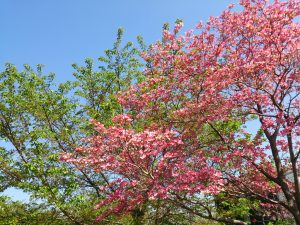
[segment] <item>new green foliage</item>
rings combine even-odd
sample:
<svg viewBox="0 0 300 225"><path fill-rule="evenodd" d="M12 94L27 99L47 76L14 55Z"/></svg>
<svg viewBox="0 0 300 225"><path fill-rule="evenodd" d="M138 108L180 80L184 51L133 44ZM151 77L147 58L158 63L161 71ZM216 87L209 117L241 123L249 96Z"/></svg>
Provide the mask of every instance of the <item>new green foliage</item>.
<svg viewBox="0 0 300 225"><path fill-rule="evenodd" d="M119 29L113 48L105 51L105 56L99 58L100 66L94 69L92 60L87 58L85 66L72 65L77 70L74 74L75 80L55 86L54 74L43 75L42 66L38 65L36 70L25 64L23 71L18 71L16 67L11 64L7 64L4 71L0 73L0 137L2 141L2 146L0 150L0 186L2 191L10 187L18 188L26 192L34 199L39 199L47 205L53 212L72 224L94 224L97 213L93 208L103 195L98 190L99 185L108 182L109 178L105 174L93 172L87 168L83 169L63 163L59 159L60 154L64 152L74 152L76 147L85 143L81 140L90 134L90 119L96 119L110 125L111 117L123 111L116 99L116 93L139 81L141 77L139 58L139 53L132 43L128 43L123 46L121 42L123 30Z"/></svg>

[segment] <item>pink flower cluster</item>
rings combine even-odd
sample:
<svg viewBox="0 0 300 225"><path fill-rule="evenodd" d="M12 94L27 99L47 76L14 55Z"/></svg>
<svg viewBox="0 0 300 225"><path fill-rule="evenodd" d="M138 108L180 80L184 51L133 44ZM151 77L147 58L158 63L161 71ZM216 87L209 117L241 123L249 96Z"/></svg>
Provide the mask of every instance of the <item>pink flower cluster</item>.
<svg viewBox="0 0 300 225"><path fill-rule="evenodd" d="M155 44L142 56L151 66L145 71L147 78L144 82L133 87L119 96L119 101L132 115L118 115L113 121L118 125L105 128L102 124L94 123L98 134L88 139L89 147L79 150L84 155L78 159L70 155L64 155L63 160L84 166L91 166L94 170L109 174L110 184L105 188L109 193L107 199L101 204L116 203L107 213L121 213L131 211L135 205L154 199L171 199L175 196L184 193L191 196L214 195L222 191L234 195L251 196L271 204L279 204L292 212L294 197L300 193L295 187L299 184L296 177L291 180L286 178L285 174L298 167L300 123L300 76L299 67L300 25L294 20L300 13L300 1L293 0L268 2L264 0L240 0L243 10L234 12L231 6L218 17L212 18L205 24L200 24L194 34L192 30L183 35L179 35L182 24L176 25L173 33L165 31L163 41ZM230 122L243 123L254 116L258 122L262 132L253 137L241 128L230 128ZM268 196L284 191L285 201L276 203ZM139 128L135 130L132 119Z"/></svg>

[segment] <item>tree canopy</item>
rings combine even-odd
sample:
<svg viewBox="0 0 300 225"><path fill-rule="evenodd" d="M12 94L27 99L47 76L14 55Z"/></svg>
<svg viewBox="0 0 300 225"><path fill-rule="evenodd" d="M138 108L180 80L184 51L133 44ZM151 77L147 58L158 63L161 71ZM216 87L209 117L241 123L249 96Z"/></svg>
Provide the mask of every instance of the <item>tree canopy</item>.
<svg viewBox="0 0 300 225"><path fill-rule="evenodd" d="M141 83L133 85L126 91L117 96L124 109L123 113L115 116L111 127L94 120L96 134L86 139L87 146L77 148L76 152L83 155L76 159L73 153L63 154L62 159L73 164L109 174L109 184L101 188L109 194L97 207L111 204L110 208L101 214L100 220L111 214L122 214L142 209L144 205L162 201L177 207L177 213L181 212L214 221L232 224L247 224L247 221L225 213L219 213L215 203L221 194L229 199L246 199L252 202L251 210L255 212L255 200L264 210L264 214L270 218L293 218L296 224L300 224L299 148L300 122L299 73L300 25L295 19L300 13L300 2L292 0L268 2L264 0L241 0L239 4L242 9L236 10L232 5L218 17L211 17L207 23L199 23L195 32L191 30L181 35L182 22L178 20L173 30L164 29L162 41L152 45L142 56L149 65L145 72L145 80ZM260 129L253 136L244 126L250 120L256 120Z"/></svg>
<svg viewBox="0 0 300 225"><path fill-rule="evenodd" d="M212 17L205 23L199 23L195 30L189 30L183 33L183 21L178 18L172 30L168 24L163 25L162 40L147 47L139 36L137 48L130 42L122 44L123 29L119 29L113 47L105 51L97 62L87 58L84 65L74 64L74 80L55 85L54 74L44 75L42 65L33 68L26 64L21 72L13 64L7 64L0 76L0 137L5 143L0 149L0 191L13 187L23 190L37 203L20 203L5 197L0 198L1 223L6 224L152 224L176 225L181 224L237 224L241 225L265 223L287 225L293 223L300 225L300 188L299 184L300 126L300 66L299 62L300 40L300 25L297 19L300 13L300 2L296 0L275 1L257 0L240 0L238 6L231 5L217 17ZM257 132L249 131L248 123L257 124Z"/></svg>

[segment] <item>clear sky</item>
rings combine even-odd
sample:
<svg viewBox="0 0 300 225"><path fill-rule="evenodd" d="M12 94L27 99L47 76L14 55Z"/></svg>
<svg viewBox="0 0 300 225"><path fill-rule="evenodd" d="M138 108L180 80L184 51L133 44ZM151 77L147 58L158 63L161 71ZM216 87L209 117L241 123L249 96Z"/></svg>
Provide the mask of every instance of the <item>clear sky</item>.
<svg viewBox="0 0 300 225"><path fill-rule="evenodd" d="M143 36L147 44L153 43L161 38L161 29L164 22L174 23L177 18L184 19L185 29L193 29L200 20L206 21L209 16L216 16L231 3L238 2L234 0L122 0L4 0L0 0L0 26L1 30L0 39L0 69L3 69L5 63L10 62L21 68L23 64L29 64L33 66L37 64L45 64L45 72L56 72L56 81L61 82L72 78L72 63L82 64L86 57L97 59L105 49L110 48L116 36L117 29L122 26L125 30L124 41L134 41L137 35ZM5 193L17 199L26 199L26 195L12 189Z"/></svg>
<svg viewBox="0 0 300 225"><path fill-rule="evenodd" d="M211 15L218 15L229 4L235 0L208 0L210 1L201 0L105 0L0 0L0 25L1 29L0 42L0 68L3 68L4 63L9 62L15 64L19 68L26 63L31 65L42 64L46 65L45 72L56 72L58 81L62 81L72 78L71 63L82 63L85 57L90 57L96 59L102 54L103 50L111 47L116 35L116 30L122 26L125 30L124 40L134 41L137 35L142 35L148 44L160 39L161 35L161 30L163 23L168 22L171 24L178 18L184 19L185 25L185 29L190 29L195 27L197 23L201 20L205 21Z"/></svg>

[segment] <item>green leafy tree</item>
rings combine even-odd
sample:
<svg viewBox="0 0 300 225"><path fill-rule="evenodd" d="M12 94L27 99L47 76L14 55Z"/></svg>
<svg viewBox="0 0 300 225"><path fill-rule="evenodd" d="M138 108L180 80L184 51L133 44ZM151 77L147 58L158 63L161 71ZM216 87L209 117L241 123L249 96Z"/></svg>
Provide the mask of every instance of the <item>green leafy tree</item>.
<svg viewBox="0 0 300 225"><path fill-rule="evenodd" d="M58 156L63 152L67 153L74 152L76 146L82 145L82 139L90 134L90 119L97 119L109 124L112 116L122 112L122 108L118 103L115 95L118 91L125 90L130 85L140 80L141 76L138 50L129 42L123 46L121 43L123 30L119 28L117 38L112 49L105 51L105 57L99 57L99 68L94 69L92 59L87 59L85 66L72 65L75 69L75 81L70 81L56 86L54 82L54 74L43 75L41 64L35 70L26 64L24 70L20 72L11 64L7 64L4 71L0 73L0 137L4 143L0 150L0 186L2 191L10 187L16 187L30 194L32 198L42 200L52 211L56 215L63 218L66 224L94 224L98 212L94 211L94 206L103 196L98 187L104 183L109 183L109 179L106 174L93 172L88 168L76 168L60 161ZM112 224L110 220L106 222Z"/></svg>
<svg viewBox="0 0 300 225"><path fill-rule="evenodd" d="M65 220L62 214L56 211L55 209L47 207L45 204L23 203L19 201L12 201L10 198L1 196L0 199L0 225L9 225L32 224L37 224L60 225L64 225L69 224Z"/></svg>
<svg viewBox="0 0 300 225"><path fill-rule="evenodd" d="M117 100L116 95L118 92L123 91L133 84L141 81L144 78L140 69L142 65L139 59L139 50L133 46L133 42L128 42L123 46L121 45L123 33L123 29L118 29L117 38L112 49L105 50L105 55L98 58L99 63L98 70L95 71L93 59L87 58L84 66L78 66L77 64L73 64L75 71L74 76L77 80L73 83L76 88L75 94L84 100L83 104L81 104L82 110L87 116L87 118L93 118L106 124L109 125L113 116L123 112L123 109ZM138 39L141 46L143 46L143 42L140 36Z"/></svg>

